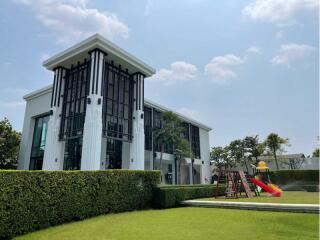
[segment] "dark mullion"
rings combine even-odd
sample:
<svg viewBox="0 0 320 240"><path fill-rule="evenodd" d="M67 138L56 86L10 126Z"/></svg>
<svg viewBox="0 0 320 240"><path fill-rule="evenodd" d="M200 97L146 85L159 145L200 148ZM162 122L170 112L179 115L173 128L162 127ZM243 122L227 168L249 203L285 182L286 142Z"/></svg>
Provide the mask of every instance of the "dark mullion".
<svg viewBox="0 0 320 240"><path fill-rule="evenodd" d="M86 99L87 101L87 96L89 95L90 89L90 82L91 70L92 60L91 60L87 62L85 58L86 69L85 72L86 73L85 77L86 81L85 90L85 97L84 110L84 114L86 114L87 103Z"/></svg>
<svg viewBox="0 0 320 240"><path fill-rule="evenodd" d="M142 75L138 74L138 93L139 105L139 109L137 110L141 110L141 76Z"/></svg>
<svg viewBox="0 0 320 240"><path fill-rule="evenodd" d="M68 93L68 76L69 72L67 71L65 74L65 78L63 94L62 103L62 113L60 129L60 135L59 137L61 140L65 138L64 136L65 130L65 122L66 108Z"/></svg>
<svg viewBox="0 0 320 240"><path fill-rule="evenodd" d="M91 60L91 65L92 65L91 67L93 71L92 79L89 80L92 81L91 85L92 83L91 90L91 94L95 93L94 92L94 86L95 74L96 58L96 52L93 52L93 60Z"/></svg>
<svg viewBox="0 0 320 240"><path fill-rule="evenodd" d="M58 98L58 108L60 105L61 91L62 86L63 74L64 69L62 67L61 72L61 74L59 87Z"/></svg>
<svg viewBox="0 0 320 240"><path fill-rule="evenodd" d="M115 85L115 73L114 68L111 69L113 69L112 74L112 82L113 88L112 103L112 108L111 110L113 116L114 114L114 99ZM113 62L113 61L111 62L113 68Z"/></svg>
<svg viewBox="0 0 320 240"><path fill-rule="evenodd" d="M55 94L54 99L54 106L56 106L56 102L57 96L58 86L60 78L60 72L61 68L60 67L56 70L58 71L56 81L54 88L54 96Z"/></svg>
<svg viewBox="0 0 320 240"><path fill-rule="evenodd" d="M105 104L104 105L104 135L107 136L107 120L108 122L107 116L107 112L108 96L109 78L109 65L105 60L105 70L104 81L105 85L103 90L104 92L103 96Z"/></svg>
<svg viewBox="0 0 320 240"><path fill-rule="evenodd" d="M138 107L138 86L137 88L138 84L138 80L136 75L134 75L134 92L135 104L135 108L137 111Z"/></svg>
<svg viewBox="0 0 320 240"><path fill-rule="evenodd" d="M130 138L132 141L132 119L133 115L132 117L133 107L134 107L133 104L134 104L133 100L133 96L134 86L133 77L131 76L128 77L130 78L129 85L129 113L128 115L130 120L129 124L129 128Z"/></svg>
<svg viewBox="0 0 320 240"><path fill-rule="evenodd" d="M78 109L78 113L80 113L81 109L81 105L83 97L82 96L83 80L84 70L82 67L79 74L80 75L79 79L80 83L80 89L79 96L80 96L79 100Z"/></svg>
<svg viewBox="0 0 320 240"><path fill-rule="evenodd" d="M127 80L125 76L123 76L123 88L122 93L123 91L122 107L122 117L124 120L125 113L124 115L125 111L125 99L126 89L125 91L126 87L126 81L127 83L126 79Z"/></svg>
<svg viewBox="0 0 320 240"><path fill-rule="evenodd" d="M78 103L80 99L78 97L78 92L79 84L82 85L79 82L80 78L79 79L80 71L80 62L78 62L77 66L77 70L75 76L76 85L75 90L75 95L74 108L73 123L76 123L74 128L73 130L75 133L78 129L79 122L79 118L77 108L77 103Z"/></svg>
<svg viewBox="0 0 320 240"><path fill-rule="evenodd" d="M142 81L141 79L142 83L142 102L141 105L142 103L142 108L143 110L144 102L144 76L142 76Z"/></svg>
<svg viewBox="0 0 320 240"><path fill-rule="evenodd" d="M105 88L107 79L105 76L107 70L107 66L105 62L103 61L104 68L103 72L102 83L101 94L103 97L102 115L102 128L103 126L102 132L104 136L105 134L106 125L105 127L106 120L106 113L107 109L106 105L107 103L106 90L105 92L106 86Z"/></svg>
<svg viewBox="0 0 320 240"><path fill-rule="evenodd" d="M54 101L53 97L54 98L55 87L56 81L57 73L58 72L54 71L54 80L52 89L51 100L51 104L50 105L52 109L53 105L53 99Z"/></svg>
<svg viewBox="0 0 320 240"><path fill-rule="evenodd" d="M117 115L116 113L117 119L117 137L119 137L119 129L120 131L119 122L119 116L120 100L120 91L121 75L121 65L119 65L118 76L118 84L117 89L118 87L117 91L118 89L117 98Z"/></svg>
<svg viewBox="0 0 320 240"><path fill-rule="evenodd" d="M99 76L100 66L101 68L100 63L100 54L102 53L98 52L97 53L97 65L96 63L97 67L96 80L96 89L95 93L98 94L98 90Z"/></svg>
<svg viewBox="0 0 320 240"><path fill-rule="evenodd" d="M73 91L73 87L74 81L73 83L74 72L72 72L74 71L70 72L70 76L69 80L71 81L70 88L70 101L69 105L68 122L68 129L67 133L68 137L71 137L72 122L71 120L72 118L71 113L72 105ZM72 64L71 69L73 69L73 65Z"/></svg>

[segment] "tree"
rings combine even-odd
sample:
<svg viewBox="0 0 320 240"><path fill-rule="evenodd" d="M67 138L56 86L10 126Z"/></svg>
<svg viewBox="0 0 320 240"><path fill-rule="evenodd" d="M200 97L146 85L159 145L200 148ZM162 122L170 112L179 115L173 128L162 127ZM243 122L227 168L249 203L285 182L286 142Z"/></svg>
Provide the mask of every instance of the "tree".
<svg viewBox="0 0 320 240"><path fill-rule="evenodd" d="M283 165L290 167L288 168L293 170L297 169L300 169L302 165L305 161L305 159L303 158L299 158L295 159L288 159L287 161L283 161L282 164Z"/></svg>
<svg viewBox="0 0 320 240"><path fill-rule="evenodd" d="M210 156L211 162L220 170L223 168L227 169L235 166L235 164L233 160L230 156L230 152L228 146L224 148L220 147L214 147L211 149Z"/></svg>
<svg viewBox="0 0 320 240"><path fill-rule="evenodd" d="M182 129L181 126L181 122L177 115L172 112L168 111L167 112L163 112L161 115L161 127L159 128L155 128L154 131L154 138L155 144L161 145L160 146L160 161L159 165L160 171L162 168L162 162L164 149L165 145L174 146L178 144L181 138Z"/></svg>
<svg viewBox="0 0 320 240"><path fill-rule="evenodd" d="M244 143L245 151L250 159L254 158L255 159L255 163L257 166L258 162L258 157L262 155L264 153L265 149L265 144L263 143L259 143L259 139L257 134L256 136L249 136L245 137L243 141Z"/></svg>
<svg viewBox="0 0 320 240"><path fill-rule="evenodd" d="M317 148L313 151L312 156L313 157L320 157L320 148Z"/></svg>
<svg viewBox="0 0 320 240"><path fill-rule="evenodd" d="M240 139L238 139L233 141L228 145L229 153L230 151L230 156L233 160L236 163L240 163L240 164L244 163L245 166L248 173L247 157L246 159L245 154L244 142Z"/></svg>
<svg viewBox="0 0 320 240"><path fill-rule="evenodd" d="M178 160L179 164L178 169L179 172L178 177L178 183L181 184L181 166L182 160L188 157L193 158L194 156L194 155L190 147L189 141L186 139L180 139L179 143L176 146L174 151L175 159Z"/></svg>
<svg viewBox="0 0 320 240"><path fill-rule="evenodd" d="M3 118L5 119L0 121L0 169L16 169L17 167L18 158L20 141L21 138L21 134L13 129L11 124L7 118Z"/></svg>
<svg viewBox="0 0 320 240"><path fill-rule="evenodd" d="M277 152L283 150L283 145L289 145L289 139L280 137L278 134L274 133L270 133L265 141L265 144L266 146L273 156L275 161L277 170L279 170L279 166L277 156Z"/></svg>

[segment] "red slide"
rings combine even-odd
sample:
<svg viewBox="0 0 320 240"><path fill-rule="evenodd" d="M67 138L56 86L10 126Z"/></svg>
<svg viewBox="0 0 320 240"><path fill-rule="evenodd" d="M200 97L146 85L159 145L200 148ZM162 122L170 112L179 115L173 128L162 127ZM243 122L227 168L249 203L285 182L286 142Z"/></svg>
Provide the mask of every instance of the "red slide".
<svg viewBox="0 0 320 240"><path fill-rule="evenodd" d="M260 187L267 192L271 194L275 197L279 197L281 196L281 192L276 191L272 189L272 188L265 184L261 181L255 178L252 178L250 179L252 183Z"/></svg>

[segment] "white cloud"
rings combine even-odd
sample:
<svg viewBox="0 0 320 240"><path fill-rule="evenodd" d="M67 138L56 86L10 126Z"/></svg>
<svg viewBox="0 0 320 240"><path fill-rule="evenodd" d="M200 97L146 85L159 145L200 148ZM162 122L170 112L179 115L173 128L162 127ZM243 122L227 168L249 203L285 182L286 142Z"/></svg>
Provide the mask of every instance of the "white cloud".
<svg viewBox="0 0 320 240"><path fill-rule="evenodd" d="M250 46L247 50L248 53L252 53L259 54L261 53L261 49L259 47L255 46Z"/></svg>
<svg viewBox="0 0 320 240"><path fill-rule="evenodd" d="M177 109L177 112L188 117L196 119L199 117L199 112L193 109L187 108L188 107L184 107Z"/></svg>
<svg viewBox="0 0 320 240"><path fill-rule="evenodd" d="M150 15L151 11L154 6L154 0L147 0L144 12L145 17L146 16Z"/></svg>
<svg viewBox="0 0 320 240"><path fill-rule="evenodd" d="M257 0L247 5L243 10L243 14L255 20L268 21L280 25L284 25L291 24L296 21L297 15L298 13L303 12L317 11L319 6L319 0Z"/></svg>
<svg viewBox="0 0 320 240"><path fill-rule="evenodd" d="M106 12L102 12L97 9L89 8L87 6L87 0L15 0L15 2L31 7L35 13L37 19L45 26L52 31L53 35L57 38L58 42L63 44L75 42L94 34L99 33L110 39L116 36L120 36L124 38L127 38L129 34L129 30L127 25L118 19L117 15Z"/></svg>
<svg viewBox="0 0 320 240"><path fill-rule="evenodd" d="M279 54L272 58L271 63L274 65L283 65L288 67L292 67L292 64L300 59L301 59L311 54L315 49L315 48L309 45L303 44L290 43L288 44L282 44L279 50Z"/></svg>
<svg viewBox="0 0 320 240"><path fill-rule="evenodd" d="M191 80L196 78L197 76L197 68L195 65L182 61L176 61L170 65L170 69L160 69L156 74L149 78L147 78L147 80L152 81L157 81L162 83L167 86L179 82L183 82Z"/></svg>
<svg viewBox="0 0 320 240"><path fill-rule="evenodd" d="M283 31L279 30L281 31L277 31L275 35L277 39L282 39L284 34L283 35Z"/></svg>
<svg viewBox="0 0 320 240"><path fill-rule="evenodd" d="M206 65L205 66L205 73L206 75L210 75L213 82L219 84L223 84L227 83L229 78L235 78L237 75L234 69L235 66L243 64L245 61L243 58L236 56L232 54L228 54L221 56L217 56L212 59L211 62Z"/></svg>

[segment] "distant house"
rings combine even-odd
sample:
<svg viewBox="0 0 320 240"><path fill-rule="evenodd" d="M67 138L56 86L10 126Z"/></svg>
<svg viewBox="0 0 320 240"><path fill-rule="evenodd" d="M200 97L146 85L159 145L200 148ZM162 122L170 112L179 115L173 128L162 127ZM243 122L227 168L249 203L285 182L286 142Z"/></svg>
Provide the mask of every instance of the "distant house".
<svg viewBox="0 0 320 240"><path fill-rule="evenodd" d="M315 157L307 158L303 153L299 153L297 154L290 154L278 155L277 157L280 169L319 169L319 158L313 158ZM275 170L276 168L276 164L273 156L260 156L258 159L259 161L262 160L266 162L271 170Z"/></svg>
<svg viewBox="0 0 320 240"><path fill-rule="evenodd" d="M319 158L315 157L306 157L303 153L299 153L297 154L290 154L278 155L277 157L280 170L293 169L310 170L315 169L319 169ZM276 164L274 160L274 157L270 155L266 156L262 156L258 157L258 161L265 161L270 169L271 170L276 170ZM236 169L240 169L246 171L246 167L241 165L242 166L237 166ZM256 159L252 159L252 164L255 164ZM252 173L252 169L249 165L249 172Z"/></svg>

